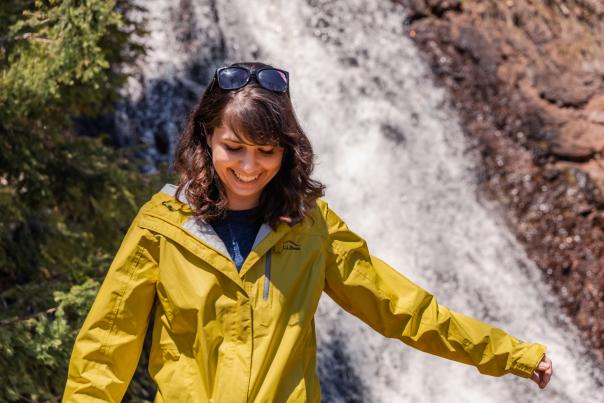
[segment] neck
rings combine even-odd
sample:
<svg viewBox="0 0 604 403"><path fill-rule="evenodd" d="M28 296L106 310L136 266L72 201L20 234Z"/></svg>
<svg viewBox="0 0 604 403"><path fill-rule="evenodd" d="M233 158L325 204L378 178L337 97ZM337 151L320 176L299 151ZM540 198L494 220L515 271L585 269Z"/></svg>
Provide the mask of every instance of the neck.
<svg viewBox="0 0 604 403"><path fill-rule="evenodd" d="M227 208L230 210L248 210L258 206L259 204L259 197L249 198L243 198L227 194L228 202Z"/></svg>

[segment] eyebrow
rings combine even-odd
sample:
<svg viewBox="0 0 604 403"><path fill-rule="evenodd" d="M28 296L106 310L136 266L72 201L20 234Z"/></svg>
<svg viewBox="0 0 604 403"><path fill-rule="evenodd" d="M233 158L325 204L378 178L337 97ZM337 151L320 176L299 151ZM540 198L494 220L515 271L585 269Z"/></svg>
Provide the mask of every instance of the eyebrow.
<svg viewBox="0 0 604 403"><path fill-rule="evenodd" d="M241 144L252 145L254 144L252 143L248 143L244 141L243 140L242 136L238 133L240 130L233 128L231 134L238 140L229 140L232 141L237 142Z"/></svg>
<svg viewBox="0 0 604 403"><path fill-rule="evenodd" d="M251 143L247 143L244 141L243 140L241 136L237 134L234 130L233 130L224 137L227 137L223 139L226 141L235 142L237 143L249 145L254 145Z"/></svg>
<svg viewBox="0 0 604 403"><path fill-rule="evenodd" d="M249 146L258 147L279 147L278 145L270 144L258 144L245 142L241 139L235 135L234 134L235 139L232 139L234 138L230 136L228 137L223 139L223 141L225 141L233 143L241 144Z"/></svg>
<svg viewBox="0 0 604 403"><path fill-rule="evenodd" d="M236 137L227 137L223 139L223 141L227 141L229 142L247 145L252 146L256 146L256 144L245 142L241 139L235 136Z"/></svg>

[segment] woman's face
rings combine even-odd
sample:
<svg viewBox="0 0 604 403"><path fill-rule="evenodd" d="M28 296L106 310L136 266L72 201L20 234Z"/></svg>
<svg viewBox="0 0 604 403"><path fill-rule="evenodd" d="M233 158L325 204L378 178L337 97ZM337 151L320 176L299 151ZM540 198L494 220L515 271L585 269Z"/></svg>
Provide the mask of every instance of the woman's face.
<svg viewBox="0 0 604 403"><path fill-rule="evenodd" d="M245 139L239 139L227 124L216 128L208 139L208 144L211 149L214 168L226 190L228 201L228 208L232 210L250 209L258 205L262 190L277 173L281 165L284 149L271 145L260 145L249 142Z"/></svg>

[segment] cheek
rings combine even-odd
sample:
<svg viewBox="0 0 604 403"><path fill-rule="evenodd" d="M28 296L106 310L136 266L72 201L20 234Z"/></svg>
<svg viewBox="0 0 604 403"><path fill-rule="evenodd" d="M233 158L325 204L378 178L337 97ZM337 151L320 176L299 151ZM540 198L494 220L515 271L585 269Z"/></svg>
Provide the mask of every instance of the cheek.
<svg viewBox="0 0 604 403"><path fill-rule="evenodd" d="M232 159L228 157L226 153L224 151L218 150L218 151L212 153L212 160L215 167L219 169L223 167L226 167L232 164Z"/></svg>
<svg viewBox="0 0 604 403"><path fill-rule="evenodd" d="M281 166L282 159L280 156L279 158L275 158L268 161L267 161L266 169L272 173L272 174L276 174Z"/></svg>

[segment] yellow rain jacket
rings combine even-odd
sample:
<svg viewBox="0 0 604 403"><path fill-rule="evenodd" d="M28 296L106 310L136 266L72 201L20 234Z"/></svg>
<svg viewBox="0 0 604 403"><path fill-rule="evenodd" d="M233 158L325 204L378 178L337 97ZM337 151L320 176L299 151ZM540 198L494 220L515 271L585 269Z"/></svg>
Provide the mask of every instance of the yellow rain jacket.
<svg viewBox="0 0 604 403"><path fill-rule="evenodd" d="M529 378L544 353L545 346L525 343L496 328L450 310L439 304L431 294L414 284L378 258L371 256L364 240L349 230L343 221L322 201L301 221L293 226L282 222L274 232L266 224L261 227L251 252L238 272L221 241L210 226L193 220L191 207L174 199L175 186L167 185L143 206L128 231L76 340L70 363L64 401L121 401L138 362L150 316L154 316L149 371L158 388L155 402L320 402L320 388L316 370L316 343L313 317L321 295L324 291L340 305L386 337L397 338L418 349L450 359L476 366L481 373L497 376L509 373Z"/></svg>

